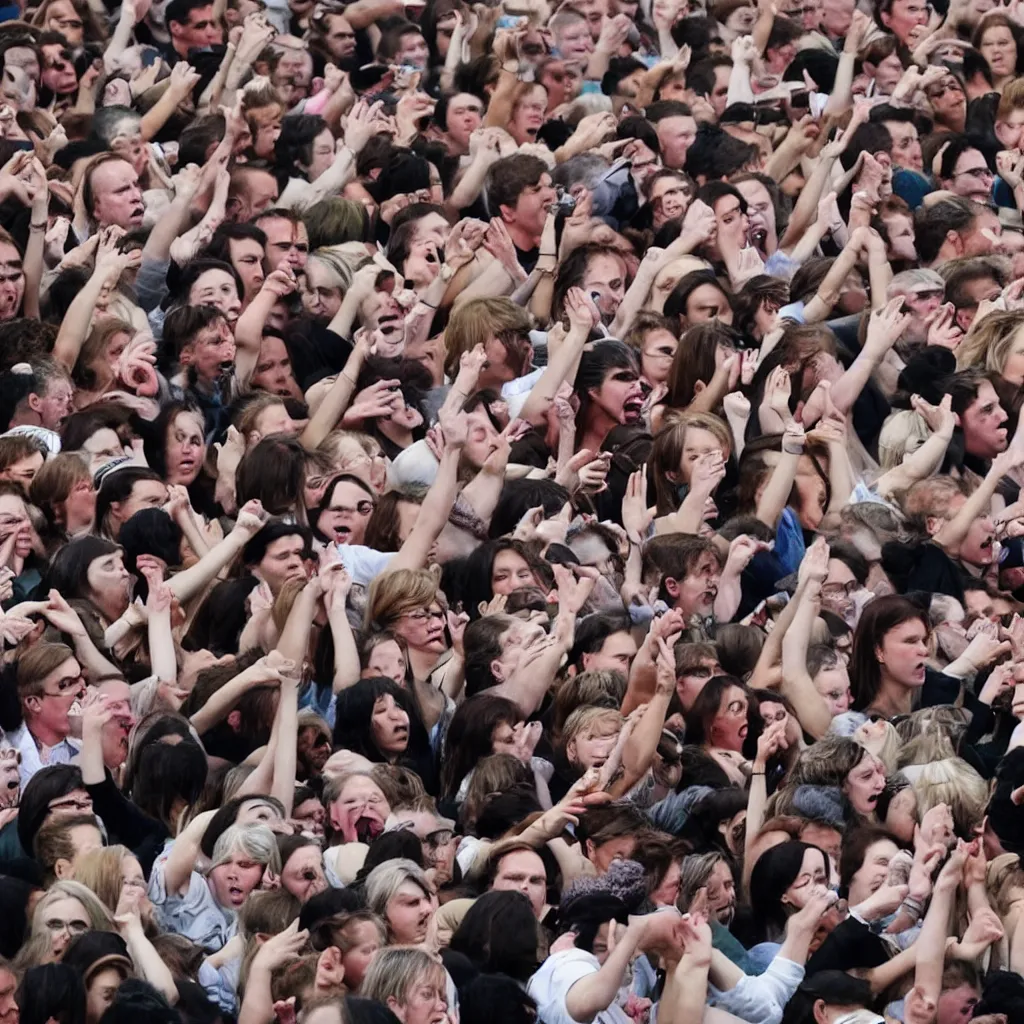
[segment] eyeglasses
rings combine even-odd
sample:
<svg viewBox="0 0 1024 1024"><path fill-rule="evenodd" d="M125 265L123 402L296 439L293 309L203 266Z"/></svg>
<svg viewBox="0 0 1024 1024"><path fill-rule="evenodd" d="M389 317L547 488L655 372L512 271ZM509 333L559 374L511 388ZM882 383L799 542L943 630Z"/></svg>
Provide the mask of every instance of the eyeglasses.
<svg viewBox="0 0 1024 1024"><path fill-rule="evenodd" d="M834 598L851 597L855 591L859 589L859 584L856 580L852 580L845 583L830 583L822 585L821 592L823 596Z"/></svg>
<svg viewBox="0 0 1024 1024"><path fill-rule="evenodd" d="M89 923L85 921L75 919L68 921L54 918L46 921L45 926L51 934L58 934L64 930L72 937L80 935L89 930Z"/></svg>
<svg viewBox="0 0 1024 1024"><path fill-rule="evenodd" d="M122 889L147 889L147 884L145 879L131 878L122 878Z"/></svg>
<svg viewBox="0 0 1024 1024"><path fill-rule="evenodd" d="M77 693L82 689L84 682L82 676L71 678L65 678L58 680L56 693L50 691L44 690L42 695L46 696L61 697L66 696L71 693Z"/></svg>
<svg viewBox="0 0 1024 1024"><path fill-rule="evenodd" d="M955 172L959 175L969 175L980 180L993 177L993 172L986 166L981 167L970 168Z"/></svg>

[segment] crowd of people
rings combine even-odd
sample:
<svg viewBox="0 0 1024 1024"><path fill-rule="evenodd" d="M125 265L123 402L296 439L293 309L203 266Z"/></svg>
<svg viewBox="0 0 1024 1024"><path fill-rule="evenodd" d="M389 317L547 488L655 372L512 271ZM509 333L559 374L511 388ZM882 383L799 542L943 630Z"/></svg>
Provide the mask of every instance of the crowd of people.
<svg viewBox="0 0 1024 1024"><path fill-rule="evenodd" d="M48 0L0 12L0 1024L955 1024L1024 1022L1024 161L1024 5L1010 0L498 0Z"/></svg>

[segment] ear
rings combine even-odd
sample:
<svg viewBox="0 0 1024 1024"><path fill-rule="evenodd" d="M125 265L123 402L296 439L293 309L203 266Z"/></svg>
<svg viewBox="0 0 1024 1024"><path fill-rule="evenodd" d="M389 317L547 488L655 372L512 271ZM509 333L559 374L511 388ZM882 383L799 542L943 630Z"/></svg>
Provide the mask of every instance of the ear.
<svg viewBox="0 0 1024 1024"><path fill-rule="evenodd" d="M317 990L335 990L343 985L345 972L343 964L343 956L340 950L334 946L330 946L318 957L315 979L315 986Z"/></svg>
<svg viewBox="0 0 1024 1024"><path fill-rule="evenodd" d="M29 409L37 414L41 412L42 400L36 393L29 393L27 402Z"/></svg>
<svg viewBox="0 0 1024 1024"><path fill-rule="evenodd" d="M594 842L588 838L584 845L584 855L588 860L592 860L596 852L596 848Z"/></svg>
<svg viewBox="0 0 1024 1024"><path fill-rule="evenodd" d="M879 664L885 665L883 649L881 645L875 646L874 653L875 657Z"/></svg>
<svg viewBox="0 0 1024 1024"><path fill-rule="evenodd" d="M182 349L179 355L179 364L186 367L192 364L193 350L193 346L190 344L186 344Z"/></svg>
<svg viewBox="0 0 1024 1024"><path fill-rule="evenodd" d="M247 446L248 450L259 443L262 438L262 435L258 431L254 430L247 435Z"/></svg>
<svg viewBox="0 0 1024 1024"><path fill-rule="evenodd" d="M957 256L963 255L963 243L958 233L951 230L946 234L946 242L953 247Z"/></svg>
<svg viewBox="0 0 1024 1024"><path fill-rule="evenodd" d="M54 874L58 880L63 880L71 877L73 868L71 861L64 858L58 858L54 866Z"/></svg>
<svg viewBox="0 0 1024 1024"><path fill-rule="evenodd" d="M496 681L500 683L507 681L504 675L504 668L499 659L493 659L490 665L491 674Z"/></svg>
<svg viewBox="0 0 1024 1024"><path fill-rule="evenodd" d="M111 502L110 510L116 518L120 518L121 513L122 502Z"/></svg>
<svg viewBox="0 0 1024 1024"><path fill-rule="evenodd" d="M679 582L675 579L667 576L663 581L666 592L672 597L675 598L679 597L680 587Z"/></svg>
<svg viewBox="0 0 1024 1024"><path fill-rule="evenodd" d="M23 703L24 710L33 714L37 714L40 712L42 705L42 698L36 695L31 695L24 698Z"/></svg>
<svg viewBox="0 0 1024 1024"><path fill-rule="evenodd" d="M935 536L946 521L938 517L930 516L926 518L926 528L929 536Z"/></svg>
<svg viewBox="0 0 1024 1024"><path fill-rule="evenodd" d="M830 1018L828 1013L826 1004L823 999L816 999L812 1009L814 1024L828 1024Z"/></svg>
<svg viewBox="0 0 1024 1024"><path fill-rule="evenodd" d="M236 732L239 731L241 723L241 716L239 711L236 710L229 713L227 720L229 727Z"/></svg>
<svg viewBox="0 0 1024 1024"><path fill-rule="evenodd" d="M399 1012L402 1008L402 1004L393 996L388 996L386 999L386 1006L397 1016L399 1016Z"/></svg>
<svg viewBox="0 0 1024 1024"><path fill-rule="evenodd" d="M882 23L886 28L890 28L892 23L892 15L887 12L881 12L880 19Z"/></svg>
<svg viewBox="0 0 1024 1024"><path fill-rule="evenodd" d="M584 653L581 658L581 662L583 671L588 671L591 664L593 660L592 654L588 653Z"/></svg>
<svg viewBox="0 0 1024 1024"><path fill-rule="evenodd" d="M515 219L515 208L506 204L499 205L500 216L503 222L508 223L512 223Z"/></svg>
<svg viewBox="0 0 1024 1024"><path fill-rule="evenodd" d="M577 751L576 740L572 739L566 746L566 757L570 764L574 763L577 757Z"/></svg>
<svg viewBox="0 0 1024 1024"><path fill-rule="evenodd" d="M698 395L706 389L707 385L701 380L697 380L694 385L694 392L695 396Z"/></svg>

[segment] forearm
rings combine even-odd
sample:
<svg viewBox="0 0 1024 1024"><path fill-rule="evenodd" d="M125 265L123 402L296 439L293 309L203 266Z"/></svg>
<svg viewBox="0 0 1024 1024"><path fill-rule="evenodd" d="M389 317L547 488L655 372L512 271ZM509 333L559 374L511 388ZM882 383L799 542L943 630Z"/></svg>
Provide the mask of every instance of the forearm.
<svg viewBox="0 0 1024 1024"><path fill-rule="evenodd" d="M82 744L78 757L78 765L82 775L83 782L86 786L99 785L105 781L105 766L102 747L102 733L98 730L93 731L87 718L83 728Z"/></svg>
<svg viewBox="0 0 1024 1024"><path fill-rule="evenodd" d="M844 113L853 106L853 82L857 53L846 50L845 46L840 56L833 87L824 110L824 116L835 116Z"/></svg>
<svg viewBox="0 0 1024 1024"><path fill-rule="evenodd" d="M807 670L807 655L813 623L817 617L820 604L816 587L813 593L809 591L799 601L790 626L782 638L782 681L779 691L792 702L802 729L818 740L825 735L830 727L832 716L825 701L818 692Z"/></svg>
<svg viewBox="0 0 1024 1024"><path fill-rule="evenodd" d="M750 66L742 60L734 63L731 70L728 85L727 106L736 103L754 103L754 97L751 82L751 75Z"/></svg>
<svg viewBox="0 0 1024 1024"><path fill-rule="evenodd" d="M718 590L713 607L714 619L719 623L728 623L733 619L740 605L742 597L741 575L726 568L720 579Z"/></svg>
<svg viewBox="0 0 1024 1024"><path fill-rule="evenodd" d="M310 205L326 198L339 194L345 186L355 177L356 153L346 143L336 156L333 162L323 174L310 184L308 195L308 201Z"/></svg>
<svg viewBox="0 0 1024 1024"><path fill-rule="evenodd" d="M235 372L241 388L246 390L257 365L265 324L277 300L277 296L268 289L262 289L253 299L237 320L235 330L236 351Z"/></svg>
<svg viewBox="0 0 1024 1024"><path fill-rule="evenodd" d="M425 567L429 551L448 519L457 494L457 474L461 449L445 447L435 480L421 506L420 513L410 534L388 566L390 572L401 568L418 569Z"/></svg>
<svg viewBox="0 0 1024 1024"><path fill-rule="evenodd" d="M456 215L473 204L481 194L490 168L490 164L478 156L467 167L456 184L450 196L444 204Z"/></svg>
<svg viewBox="0 0 1024 1024"><path fill-rule="evenodd" d="M831 495L828 512L838 512L848 503L856 484L856 478L847 449L846 444L832 443L829 447L829 476Z"/></svg>
<svg viewBox="0 0 1024 1024"><path fill-rule="evenodd" d="M204 589L243 549L250 536L246 531L235 529L204 555L195 564L172 577L168 582L173 594L180 602L184 602Z"/></svg>
<svg viewBox="0 0 1024 1024"><path fill-rule="evenodd" d="M140 130L144 141L149 142L157 135L174 113L181 101L181 97L168 86L158 101L141 117Z"/></svg>
<svg viewBox="0 0 1024 1024"><path fill-rule="evenodd" d="M243 1000L240 1009L237 1024L269 1024L275 1019L274 1015L270 973L258 965L254 965L249 973L245 987Z"/></svg>
<svg viewBox="0 0 1024 1024"><path fill-rule="evenodd" d="M104 53L104 69L107 75L111 75L117 68L117 61L130 44L132 34L134 27L134 22L132 18L126 15L126 8L122 7L121 15L110 38L107 42Z"/></svg>
<svg viewBox="0 0 1024 1024"><path fill-rule="evenodd" d="M789 136L783 141L768 159L765 166L764 173L777 181L783 181L799 164L802 153L793 146L787 144Z"/></svg>
<svg viewBox="0 0 1024 1024"><path fill-rule="evenodd" d="M565 1006L570 1017L581 1024L590 1024L596 1016L609 1008L622 984L625 972L638 944L638 932L630 925L625 935L616 945L598 971L581 979L571 986L565 998Z"/></svg>
<svg viewBox="0 0 1024 1024"><path fill-rule="evenodd" d="M493 689L494 696L503 696L513 701L527 720L538 710L551 687L561 663L564 651L560 646L554 646L536 659L526 671L519 673L510 681Z"/></svg>
<svg viewBox="0 0 1024 1024"><path fill-rule="evenodd" d="M622 337L629 329L640 310L645 307L654 279L654 274L647 272L642 264L629 288L609 330L613 337Z"/></svg>
<svg viewBox="0 0 1024 1024"><path fill-rule="evenodd" d="M106 275L94 272L79 293L72 301L62 322L53 349L53 358L70 372L77 361L82 346L89 332L96 302L106 282Z"/></svg>
<svg viewBox="0 0 1024 1024"><path fill-rule="evenodd" d="M750 779L745 830L745 844L743 861L742 886L743 893L749 896L749 883L754 864L752 849L763 824L768 796L763 764L760 769L761 774L752 774Z"/></svg>
<svg viewBox="0 0 1024 1024"><path fill-rule="evenodd" d="M28 319L40 319L40 307L41 287L44 268L45 235L47 215L47 207L40 210L33 209L31 213L29 238L26 246L23 267L25 282L23 314ZM36 223L42 224L41 228L35 228Z"/></svg>
<svg viewBox="0 0 1024 1024"><path fill-rule="evenodd" d="M685 955L678 963L668 976L664 993L658 1004L658 1024L692 1024L700 1021L703 1017L708 995L708 983L709 963L699 962Z"/></svg>
<svg viewBox="0 0 1024 1024"><path fill-rule="evenodd" d="M211 112L220 105L225 89L230 68L234 58L235 50L234 44L227 42L225 52L217 72L200 97L199 108L200 113Z"/></svg>
<svg viewBox="0 0 1024 1024"><path fill-rule="evenodd" d="M833 263L811 301L804 312L805 323L819 322L827 318L838 299L839 291L857 262L858 254L857 250L848 246L839 255Z"/></svg>
<svg viewBox="0 0 1024 1024"><path fill-rule="evenodd" d="M653 762L660 741L671 694L658 691L649 703L639 722L633 727L622 750L621 759L623 778L616 784L624 796L646 774Z"/></svg>
<svg viewBox="0 0 1024 1024"><path fill-rule="evenodd" d="M332 687L336 694L356 683L360 677L360 662L357 648L345 610L344 601L337 599L329 614L328 619L334 646L334 677Z"/></svg>
<svg viewBox="0 0 1024 1024"><path fill-rule="evenodd" d="M206 537L197 524L193 510L189 507L180 517L175 520L189 546L199 559L209 551L209 544Z"/></svg>
<svg viewBox="0 0 1024 1024"><path fill-rule="evenodd" d="M828 230L828 225L822 223L820 219L816 219L813 224L808 225L799 237L798 241L791 247L784 250L791 260L799 264L804 263L813 256Z"/></svg>
<svg viewBox="0 0 1024 1024"><path fill-rule="evenodd" d="M356 382L362 366L363 356L361 349L357 346L352 351L343 369L318 406L300 436L300 444L308 451L313 451L340 422L356 390Z"/></svg>
<svg viewBox="0 0 1024 1024"><path fill-rule="evenodd" d="M192 197L183 194L172 202L166 213L157 220L148 236L143 251L143 260L159 263L166 263L170 258L170 248L173 241L187 230L191 218L190 207Z"/></svg>
<svg viewBox="0 0 1024 1024"><path fill-rule="evenodd" d="M73 636L74 647L76 656L88 675L93 680L120 675L120 669L101 653L83 628L82 632Z"/></svg>
<svg viewBox="0 0 1024 1024"><path fill-rule="evenodd" d="M452 304L453 310L474 298L491 298L509 295L520 282L497 260L492 260L469 284L459 290ZM525 279L525 270L522 275Z"/></svg>
<svg viewBox="0 0 1024 1024"><path fill-rule="evenodd" d="M800 452L795 454L783 451L758 501L756 513L757 519L773 530L777 529L781 516L790 498L801 456Z"/></svg>
<svg viewBox="0 0 1024 1024"><path fill-rule="evenodd" d="M938 544L956 557L962 544L975 520L986 514L989 510L992 497L1001 479L999 474L991 469L979 485L967 498L957 513L945 523L934 538Z"/></svg>
<svg viewBox="0 0 1024 1024"><path fill-rule="evenodd" d="M588 337L587 331L573 326L531 390L519 416L523 419L535 425L543 423L558 390L564 381L573 379Z"/></svg>
<svg viewBox="0 0 1024 1024"><path fill-rule="evenodd" d="M177 679L177 667L170 615L170 607L160 612L150 611L148 621L148 636L150 652L151 674L162 682L169 682Z"/></svg>
<svg viewBox="0 0 1024 1024"><path fill-rule="evenodd" d="M288 679L282 683L277 713L278 723L277 743L273 762L273 785L270 794L279 800L284 807L286 819L291 817L294 799L297 757L298 709L298 679Z"/></svg>
<svg viewBox="0 0 1024 1024"><path fill-rule="evenodd" d="M936 887L915 945L916 949L915 986L937 1005L941 993L946 941L950 913L953 902L953 893L945 889L940 883Z"/></svg>
<svg viewBox="0 0 1024 1024"><path fill-rule="evenodd" d="M585 79L589 80L600 81L608 70L611 59L616 55L612 52L607 50L595 49L588 61L585 75ZM556 160L559 156L556 152Z"/></svg>
<svg viewBox="0 0 1024 1024"><path fill-rule="evenodd" d="M179 997L177 987L172 973L146 935L142 927L138 925L129 929L125 937L131 960L145 981L157 989L172 1006L176 1004Z"/></svg>
<svg viewBox="0 0 1024 1024"><path fill-rule="evenodd" d="M283 656L300 667L305 663L307 655L312 624L315 616L319 597L315 580L308 581L294 601L275 649Z"/></svg>
<svg viewBox="0 0 1024 1024"><path fill-rule="evenodd" d="M498 81L490 100L485 121L485 127L497 127L506 128L511 121L514 97L519 80L517 71L513 71L502 66L499 71Z"/></svg>
<svg viewBox="0 0 1024 1024"><path fill-rule="evenodd" d="M492 472L485 468L480 470L461 492L461 500L469 505L478 518L484 523L489 526L493 514L501 495L504 485L504 479L503 474Z"/></svg>
<svg viewBox="0 0 1024 1024"><path fill-rule="evenodd" d="M367 294L355 288L350 288L346 293L339 309L330 323L328 329L342 338L351 339L354 325L358 316L359 309Z"/></svg>
<svg viewBox="0 0 1024 1024"><path fill-rule="evenodd" d="M918 946L916 942L908 949L902 951L884 963L870 970L867 975L867 979L871 987L872 994L876 995L884 991L913 969L918 955Z"/></svg>
<svg viewBox="0 0 1024 1024"><path fill-rule="evenodd" d="M721 405L722 401L729 390L729 372L721 367L717 367L708 385L686 406L686 411L691 413L698 412L714 413Z"/></svg>
<svg viewBox="0 0 1024 1024"><path fill-rule="evenodd" d="M892 279L892 273L891 266L886 258L883 248L877 253L869 254L868 264L869 280L873 311L882 310L886 304L887 290Z"/></svg>

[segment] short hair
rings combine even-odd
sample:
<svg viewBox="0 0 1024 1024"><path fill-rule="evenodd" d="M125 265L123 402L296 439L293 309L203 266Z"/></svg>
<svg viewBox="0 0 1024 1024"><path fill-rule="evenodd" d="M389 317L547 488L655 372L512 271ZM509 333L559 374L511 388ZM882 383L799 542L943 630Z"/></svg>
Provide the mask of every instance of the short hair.
<svg viewBox="0 0 1024 1024"><path fill-rule="evenodd" d="M949 179L953 177L956 163L963 154L971 150L980 150L978 144L972 139L966 135L960 134L948 134L943 137L943 146L938 173L938 177L942 179Z"/></svg>
<svg viewBox="0 0 1024 1024"><path fill-rule="evenodd" d="M75 848L70 834L72 829L84 826L90 826L99 830L99 821L94 814L76 814L70 816L52 817L45 822L36 834L33 844L33 854L44 870L47 877L53 879L57 860L73 861L75 857Z"/></svg>
<svg viewBox="0 0 1024 1024"><path fill-rule="evenodd" d="M985 208L979 204L962 197L948 197L931 204L924 204L915 211L914 223L916 248L922 261L929 263L936 259L948 233L952 231L956 233L966 231Z"/></svg>
<svg viewBox="0 0 1024 1024"><path fill-rule="evenodd" d="M186 346L194 343L199 333L219 320L225 320L223 312L212 306L196 306L187 304L177 306L169 311L164 321L163 336L163 344L178 357Z"/></svg>
<svg viewBox="0 0 1024 1024"><path fill-rule="evenodd" d="M378 865L370 872L365 881L365 894L368 908L384 921L387 921L387 906L398 890L403 884L410 882L416 885L429 897L434 891L424 870L413 861L401 857Z"/></svg>
<svg viewBox="0 0 1024 1024"><path fill-rule="evenodd" d="M493 165L487 179L486 196L488 208L494 216L500 216L501 206L515 207L523 191L538 184L543 176L549 173L547 164L538 157L527 154L515 154L500 160Z"/></svg>
<svg viewBox="0 0 1024 1024"><path fill-rule="evenodd" d="M661 100L648 105L645 109L645 118L651 124L656 125L662 120L672 117L687 116L693 117L691 107L682 102L673 100Z"/></svg>
<svg viewBox="0 0 1024 1024"><path fill-rule="evenodd" d="M392 998L401 1004L406 1003L409 990L420 978L427 977L432 979L440 991L444 992L446 985L445 967L430 954L419 948L396 946L388 946L378 951L373 958L362 982L360 993L365 998L374 1000L386 1007L388 998ZM378 871L388 865L381 865L374 871Z"/></svg>

